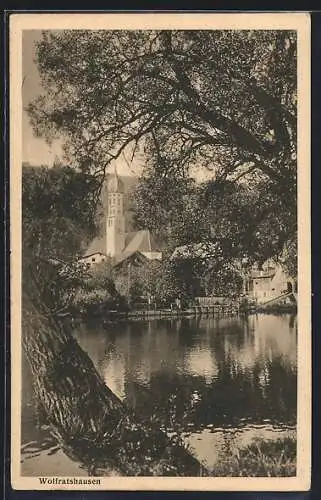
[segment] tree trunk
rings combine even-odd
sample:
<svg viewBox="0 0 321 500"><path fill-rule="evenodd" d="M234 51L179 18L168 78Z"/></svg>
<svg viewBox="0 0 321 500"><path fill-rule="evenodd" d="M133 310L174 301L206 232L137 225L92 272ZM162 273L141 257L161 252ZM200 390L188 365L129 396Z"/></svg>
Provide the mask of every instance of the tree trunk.
<svg viewBox="0 0 321 500"><path fill-rule="evenodd" d="M173 442L157 428L141 424L105 384L96 370L91 360L64 326L61 321L53 317L49 309L42 303L40 293L34 280L29 275L28 285L24 286L22 310L22 335L23 345L33 374L36 397L42 412L58 441L66 453L86 466L89 474L97 474L98 468L113 466L126 475L178 475L199 476L205 473L198 461L189 454L180 442Z"/></svg>

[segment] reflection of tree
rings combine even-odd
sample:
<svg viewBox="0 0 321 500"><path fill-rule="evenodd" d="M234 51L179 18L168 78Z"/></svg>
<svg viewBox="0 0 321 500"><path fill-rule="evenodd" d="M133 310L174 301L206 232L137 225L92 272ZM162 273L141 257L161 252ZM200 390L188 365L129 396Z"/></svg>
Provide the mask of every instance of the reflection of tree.
<svg viewBox="0 0 321 500"><path fill-rule="evenodd" d="M296 324L296 315L292 314L289 317L289 327L290 329L294 329L294 328Z"/></svg>
<svg viewBox="0 0 321 500"><path fill-rule="evenodd" d="M223 363L219 364L217 377L210 385L206 384L206 377L185 374L185 376L160 374L155 374L150 381L150 392L141 394L141 401L136 400L138 407L148 412L147 401L152 401L152 410L163 424L169 424L169 415L175 414L176 420L184 426L192 423L198 428L213 423L217 425L238 425L241 419L246 419L260 424L264 418L275 422L290 423L295 422L296 408L296 374L284 365L280 357L271 363L266 364L264 368L266 377L262 386L261 367L259 363L255 364L251 370L241 369L232 359L228 359ZM192 404L192 397L196 392L199 396L196 406Z"/></svg>
<svg viewBox="0 0 321 500"><path fill-rule="evenodd" d="M270 323L264 328L264 316L260 319L253 318L245 319L225 318L195 319L191 320L184 318L178 322L162 320L151 323L136 322L115 326L114 339L115 355L121 354L125 364L123 373L126 399L135 410L147 418L152 417L167 426L173 426L173 421L182 425L193 424L198 427L209 424L221 425L238 424L241 419L251 420L259 424L264 418L280 422L295 422L296 406L296 369L289 354L291 349L295 350L295 344L291 343L294 337L288 327L288 319L277 322L282 330L270 331Z"/></svg>
<svg viewBox="0 0 321 500"><path fill-rule="evenodd" d="M26 292L23 296L23 342L34 380L35 393L42 420L48 425L64 452L78 462L81 462L89 475L96 475L99 468L107 467L112 464L126 475L134 476L141 475L165 475L169 472L173 475L200 475L200 464L186 450L180 443L171 441L168 436L150 422L143 422L138 418L133 418L132 413L116 396L102 380L95 368L93 362L67 330L62 322L54 318L40 300L36 301L39 296L36 284L30 280L34 291L33 302Z"/></svg>

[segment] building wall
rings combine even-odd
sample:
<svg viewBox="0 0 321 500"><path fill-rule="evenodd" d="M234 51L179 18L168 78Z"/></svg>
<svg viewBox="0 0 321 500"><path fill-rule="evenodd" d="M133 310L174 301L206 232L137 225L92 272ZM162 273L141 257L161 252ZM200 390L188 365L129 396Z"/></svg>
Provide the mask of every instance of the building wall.
<svg viewBox="0 0 321 500"><path fill-rule="evenodd" d="M286 292L289 288L289 284L291 284L292 289L294 288L293 284L293 280L287 276L287 274L283 272L281 268L278 268L272 280L271 286L277 291L279 292L279 294Z"/></svg>
<svg viewBox="0 0 321 500"><path fill-rule="evenodd" d="M258 276L249 280L248 285L248 295L253 298L262 303L277 297L288 292L293 285L290 279L279 266L276 270L275 274L271 277Z"/></svg>
<svg viewBox="0 0 321 500"><path fill-rule="evenodd" d="M272 290L271 289L271 281L272 281L270 277L264 278L266 277L257 277L252 280L252 288L251 295L256 299L259 301L267 300L270 298Z"/></svg>
<svg viewBox="0 0 321 500"><path fill-rule="evenodd" d="M106 256L100 253L98 253L88 256L84 257L79 261L86 265L92 266L100 263L106 261Z"/></svg>
<svg viewBox="0 0 321 500"><path fill-rule="evenodd" d="M107 197L106 224L106 254L112 257L119 253L124 249L125 245L125 221L123 209L123 193L108 193Z"/></svg>
<svg viewBox="0 0 321 500"><path fill-rule="evenodd" d="M123 198L123 213L125 221L125 232L132 232L136 230L133 224L133 210L134 206L133 197L133 193L139 181L138 177L132 176L123 176L118 176L121 181L122 181L124 189ZM107 174L103 189L102 190L100 204L98 208L97 215L97 222L101 227L105 227L106 221L106 216L108 204L108 192L107 188L108 184L108 181L113 174Z"/></svg>

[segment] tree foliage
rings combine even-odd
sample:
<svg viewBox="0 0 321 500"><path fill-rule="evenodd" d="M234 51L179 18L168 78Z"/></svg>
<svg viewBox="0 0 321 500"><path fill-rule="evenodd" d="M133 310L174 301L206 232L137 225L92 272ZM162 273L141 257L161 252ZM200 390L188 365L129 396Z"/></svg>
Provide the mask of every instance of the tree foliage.
<svg viewBox="0 0 321 500"><path fill-rule="evenodd" d="M240 183L219 179L198 184L188 179L177 179L172 176L161 179L156 173L141 180L135 194L136 223L141 227L147 228L159 235L169 248L192 243L217 243L224 252L225 260L246 258L250 261L262 263L268 258L281 256L289 240L293 240L296 233L296 212L291 209L275 189L274 182L258 180L254 184Z"/></svg>
<svg viewBox="0 0 321 500"><path fill-rule="evenodd" d="M78 288L71 304L71 309L75 309L76 312L80 311L89 317L97 315L102 315L107 313L112 310L115 311L126 310L127 308L126 300L119 292L116 288L113 277L111 263L107 261L91 268L86 271L86 275L81 284Z"/></svg>
<svg viewBox="0 0 321 500"><path fill-rule="evenodd" d="M66 149L84 169L91 168L98 174L129 145L144 144L146 154L155 168L168 172L172 170L185 172L192 166L213 168L224 177L244 167L249 170L257 169L274 182L287 185L288 191L295 197L296 156L296 32L277 30L251 30L105 31L64 30L44 33L37 50L38 67L46 93L28 107L36 132L50 139L56 134L63 134L66 140Z"/></svg>
<svg viewBox="0 0 321 500"><path fill-rule="evenodd" d="M138 191L137 224L165 235L170 246L209 239L220 242L227 255L249 257L260 261L280 253L285 245L296 237L297 99L297 72L296 68L297 42L295 32L278 30L225 30L99 31L66 30L44 33L37 47L37 62L45 93L29 105L29 112L35 131L50 140L57 135L64 136L66 154L85 172L103 178L108 164L128 148L134 153L142 147L148 168L146 177ZM188 178L189 172L211 169L215 180L199 191Z"/></svg>
<svg viewBox="0 0 321 500"><path fill-rule="evenodd" d="M24 277L32 275L43 301L52 311L57 312L66 309L72 302L85 277L85 271L75 263L76 256L81 251L84 244L92 237L96 230L92 194L95 189L95 181L89 176L76 171L70 167L57 166L50 169L44 167L38 168L24 167L22 173L22 225L23 267L23 286L30 296L34 296L30 281Z"/></svg>
<svg viewBox="0 0 321 500"><path fill-rule="evenodd" d="M202 232L201 228L202 224L202 220L199 209L199 196L197 187L195 183L192 179L173 174L164 176L162 172L156 171L152 169L146 169L137 186L134 192L134 223L139 228L149 229L166 248L174 248L178 245L186 243L189 241L197 241L201 236Z"/></svg>
<svg viewBox="0 0 321 500"><path fill-rule="evenodd" d="M53 168L33 168L27 167L23 168L22 183L22 230L24 254L32 253L34 258L42 258L55 257L67 261L74 258L81 250L83 246L95 233L95 209L92 199L92 193L95 189L96 183L92 177L76 171L70 167L57 166Z"/></svg>

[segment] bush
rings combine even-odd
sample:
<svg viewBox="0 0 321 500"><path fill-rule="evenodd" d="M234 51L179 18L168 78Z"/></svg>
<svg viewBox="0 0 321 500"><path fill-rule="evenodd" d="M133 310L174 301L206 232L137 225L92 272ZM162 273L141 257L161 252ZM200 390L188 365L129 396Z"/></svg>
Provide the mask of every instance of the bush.
<svg viewBox="0 0 321 500"><path fill-rule="evenodd" d="M247 477L292 477L296 475L296 439L286 438L273 441L258 439L252 444L244 448L239 449L232 453L230 457L220 462L213 472L214 476Z"/></svg>
<svg viewBox="0 0 321 500"><path fill-rule="evenodd" d="M97 316L110 313L112 311L123 311L127 310L126 300L120 295L118 293L112 294L107 290L102 288L94 288L90 289L82 288L77 291L71 308L76 312L77 311L86 316Z"/></svg>

